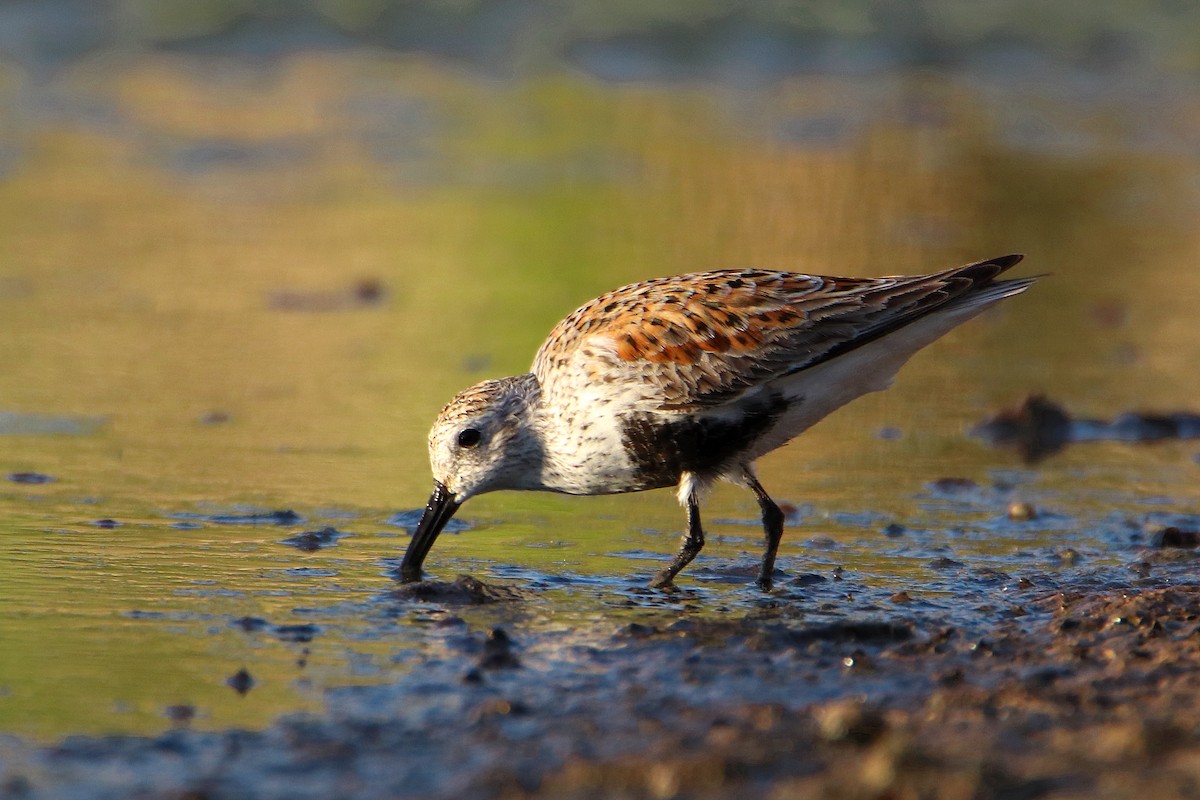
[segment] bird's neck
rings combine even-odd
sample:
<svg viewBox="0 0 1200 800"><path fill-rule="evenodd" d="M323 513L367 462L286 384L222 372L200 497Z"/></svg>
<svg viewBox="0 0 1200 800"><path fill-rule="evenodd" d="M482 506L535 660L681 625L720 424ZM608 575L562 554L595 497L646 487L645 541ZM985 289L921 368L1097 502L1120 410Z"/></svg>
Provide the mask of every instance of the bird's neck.
<svg viewBox="0 0 1200 800"><path fill-rule="evenodd" d="M652 488L644 479L630 471L631 465L621 441L620 420L609 414L594 415L585 397L546 402L538 379L532 373L505 379L505 413L513 426L506 444L504 466L497 473L503 475L503 484L490 487L496 489L534 490L581 494L599 494Z"/></svg>
<svg viewBox="0 0 1200 800"><path fill-rule="evenodd" d="M545 402L539 381L532 373L506 379L506 415L513 425L505 451L504 485L495 488L565 492L576 492L571 466L563 461L565 456L568 460L573 450L563 438L572 431L572 420L563 418L563 408Z"/></svg>
<svg viewBox="0 0 1200 800"><path fill-rule="evenodd" d="M507 432L508 440L505 446L504 467L500 472L504 477L504 483L493 488L524 490L554 490L544 483L543 475L546 458L546 447L543 424L544 413L540 383L532 373L503 379L505 386L504 411L509 428Z"/></svg>
<svg viewBox="0 0 1200 800"><path fill-rule="evenodd" d="M586 391L565 396L558 392L545 396L535 377L529 376L534 389L526 394L527 404L523 410L525 425L523 447L537 454L537 470L524 472L525 482L516 488L591 495L648 488L627 475L629 463L621 438L621 419L608 411L603 404L596 404Z"/></svg>

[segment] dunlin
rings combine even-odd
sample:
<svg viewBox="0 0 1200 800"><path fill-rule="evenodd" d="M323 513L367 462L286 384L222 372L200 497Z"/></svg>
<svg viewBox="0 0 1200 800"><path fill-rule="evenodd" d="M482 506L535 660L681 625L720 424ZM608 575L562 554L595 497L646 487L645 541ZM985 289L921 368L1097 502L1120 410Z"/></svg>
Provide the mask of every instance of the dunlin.
<svg viewBox="0 0 1200 800"><path fill-rule="evenodd" d="M424 560L441 530L463 502L476 495L500 489L538 490L587 495L621 493L676 486L688 521L678 554L652 581L652 586L667 587L704 546L699 502L708 486L722 478L751 489L760 507L766 542L757 584L770 588L785 516L758 481L752 462L792 439L837 408L866 393L887 388L899 368L915 352L998 301L1025 291L1035 279L996 280L1022 257L1010 255L925 275L875 278L839 278L750 269L707 272L647 280L611 291L589 302L558 324L535 355L531 373L479 383L454 397L436 419L428 440L435 485L400 567L403 582L419 581Z"/></svg>

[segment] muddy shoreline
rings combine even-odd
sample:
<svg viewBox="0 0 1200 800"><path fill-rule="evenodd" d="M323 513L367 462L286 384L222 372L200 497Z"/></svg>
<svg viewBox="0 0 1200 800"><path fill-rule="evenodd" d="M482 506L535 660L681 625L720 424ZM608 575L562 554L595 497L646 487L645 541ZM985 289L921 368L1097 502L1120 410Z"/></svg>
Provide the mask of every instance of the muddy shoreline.
<svg viewBox="0 0 1200 800"><path fill-rule="evenodd" d="M1128 587L1114 590L1110 580L1013 581L1013 599L977 629L850 604L831 620L813 622L799 593L784 593L753 611L724 618L680 616L604 630L538 633L515 622L490 631L473 630L454 613L456 604L486 600L518 607L527 600L516 590L473 581L404 592L388 602L424 604L433 644L408 673L391 685L330 690L325 713L284 717L264 731L201 732L182 727L158 736L70 737L46 747L13 737L0 738L0 798L326 798L824 797L969 798L1192 796L1200 792L1200 582L1189 580L1194 553L1161 549L1136 562L1153 580L1128 567Z"/></svg>

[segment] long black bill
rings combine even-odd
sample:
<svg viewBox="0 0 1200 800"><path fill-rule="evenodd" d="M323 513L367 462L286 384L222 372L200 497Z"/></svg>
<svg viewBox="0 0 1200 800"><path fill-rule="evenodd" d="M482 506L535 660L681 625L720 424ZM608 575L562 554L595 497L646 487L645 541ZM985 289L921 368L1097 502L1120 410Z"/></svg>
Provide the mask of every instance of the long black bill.
<svg viewBox="0 0 1200 800"><path fill-rule="evenodd" d="M423 562L438 536L446 524L453 516L461 504L455 501L455 496L440 482L435 482L435 486L422 516L410 542L400 567L401 583L408 583L420 581Z"/></svg>

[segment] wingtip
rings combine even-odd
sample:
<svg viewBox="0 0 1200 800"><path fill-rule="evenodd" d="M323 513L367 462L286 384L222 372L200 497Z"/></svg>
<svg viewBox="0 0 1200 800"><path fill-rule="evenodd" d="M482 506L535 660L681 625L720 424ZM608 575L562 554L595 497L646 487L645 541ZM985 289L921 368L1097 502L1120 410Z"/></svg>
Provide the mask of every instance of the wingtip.
<svg viewBox="0 0 1200 800"><path fill-rule="evenodd" d="M990 263L997 265L1001 272L1007 270L1023 260L1024 254L1015 253L991 259Z"/></svg>
<svg viewBox="0 0 1200 800"><path fill-rule="evenodd" d="M1050 276L1051 272L1045 272L1019 278L1007 279L1001 282L1014 286L1021 285L1016 291L1023 291L1040 279ZM994 259L989 262L999 267L997 275L1001 274L1024 259L1024 254L1011 254Z"/></svg>
<svg viewBox="0 0 1200 800"><path fill-rule="evenodd" d="M989 286L1002 274L1024 259L1024 254L1011 254L970 263L958 267L949 269L929 277L944 280L948 279L962 290L970 291L971 289Z"/></svg>

